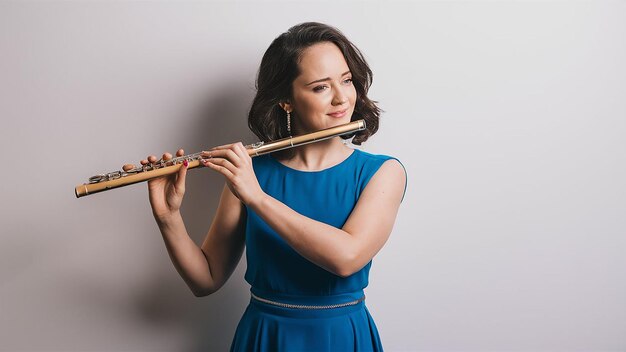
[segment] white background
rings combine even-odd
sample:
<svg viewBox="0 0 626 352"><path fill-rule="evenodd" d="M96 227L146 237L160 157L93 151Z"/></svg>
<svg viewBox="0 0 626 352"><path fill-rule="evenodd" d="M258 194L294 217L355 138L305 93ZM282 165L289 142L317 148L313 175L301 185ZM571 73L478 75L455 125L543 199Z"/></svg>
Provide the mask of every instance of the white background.
<svg viewBox="0 0 626 352"><path fill-rule="evenodd" d="M246 117L254 92L254 78L263 53L276 36L301 21L320 21L340 28L364 53L375 75L370 95L384 110L380 131L363 146L364 151L397 156L408 169L408 189L389 242L374 259L366 300L388 351L626 351L626 166L626 3L622 1L543 2L539 1L341 2L6 2L0 2L0 145L3 155L0 206L0 349L10 351L173 351L226 350L250 295L243 279L244 259L225 287L211 297L195 298L172 266L149 208L145 183L76 200L73 189L93 174L117 170L122 164L183 146L189 152L235 141L254 142L258 139L247 129ZM183 213L190 235L200 244L212 219L224 179L204 168L190 172Z"/></svg>

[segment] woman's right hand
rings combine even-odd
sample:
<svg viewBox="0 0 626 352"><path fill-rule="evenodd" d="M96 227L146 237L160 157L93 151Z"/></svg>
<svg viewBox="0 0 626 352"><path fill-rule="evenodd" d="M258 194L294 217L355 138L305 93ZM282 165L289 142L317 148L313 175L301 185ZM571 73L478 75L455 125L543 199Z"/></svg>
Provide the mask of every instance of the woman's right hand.
<svg viewBox="0 0 626 352"><path fill-rule="evenodd" d="M176 173L152 179L148 181L149 199L155 219L158 221L165 221L170 217L174 215L179 211L185 192L185 182L187 169L186 160L181 166L180 170ZM141 165L158 162L156 156L150 155L145 159L140 161ZM172 159L171 153L163 153L163 160L166 161ZM131 164L127 164L122 167L125 172L135 167ZM184 155L184 149L179 149L176 154L177 157Z"/></svg>

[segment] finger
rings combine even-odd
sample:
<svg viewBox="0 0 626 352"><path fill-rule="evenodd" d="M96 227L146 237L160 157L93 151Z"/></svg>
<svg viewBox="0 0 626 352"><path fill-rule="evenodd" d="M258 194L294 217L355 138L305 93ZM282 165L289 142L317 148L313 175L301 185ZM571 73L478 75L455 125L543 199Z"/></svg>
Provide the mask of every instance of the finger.
<svg viewBox="0 0 626 352"><path fill-rule="evenodd" d="M201 152L201 156L205 159L220 158L224 158L228 155L226 154L229 149L221 149L219 150L215 150L203 151Z"/></svg>
<svg viewBox="0 0 626 352"><path fill-rule="evenodd" d="M184 151L182 148L180 149L176 152L176 156L179 157L184 155Z"/></svg>
<svg viewBox="0 0 626 352"><path fill-rule="evenodd" d="M178 171L175 186L176 191L180 194L184 194L185 190L186 174L187 174L188 166L188 161L184 159L183 163Z"/></svg>
<svg viewBox="0 0 626 352"><path fill-rule="evenodd" d="M228 144L215 147L211 148L210 150L218 150L225 149L229 149L236 143L230 143L232 144Z"/></svg>
<svg viewBox="0 0 626 352"><path fill-rule="evenodd" d="M204 150L201 154L207 159L216 158L221 158L229 160L232 164L238 167L241 165L241 159L239 155L232 149L223 149L219 150L213 150L205 152Z"/></svg>
<svg viewBox="0 0 626 352"><path fill-rule="evenodd" d="M123 164L122 170L125 171L125 172L130 170L134 168L135 166L132 164L125 164L124 166Z"/></svg>
<svg viewBox="0 0 626 352"><path fill-rule="evenodd" d="M222 150L225 154L225 158L232 164L237 167L239 167L242 163L240 156L235 152L235 145L232 145L232 147L228 149Z"/></svg>
<svg viewBox="0 0 626 352"><path fill-rule="evenodd" d="M205 159L209 159L213 157L213 151L201 151L201 156Z"/></svg>
<svg viewBox="0 0 626 352"><path fill-rule="evenodd" d="M141 165L146 165L150 162L146 159L140 161Z"/></svg>
<svg viewBox="0 0 626 352"><path fill-rule="evenodd" d="M248 151L243 144L244 143L239 142L237 144L236 142L234 149L233 149L237 155L238 155L241 160L247 160L249 157Z"/></svg>
<svg viewBox="0 0 626 352"><path fill-rule="evenodd" d="M220 173L226 177L227 179L231 179L234 175L229 169L215 162L216 161L221 160L225 160L223 159L212 159L210 160L200 159L200 161L203 165L212 169Z"/></svg>
<svg viewBox="0 0 626 352"><path fill-rule="evenodd" d="M171 154L167 152L163 154L162 159L162 160L167 161L171 159L172 159L172 154Z"/></svg>
<svg viewBox="0 0 626 352"><path fill-rule="evenodd" d="M148 156L147 160L151 163L155 163L157 160L156 156L152 155Z"/></svg>
<svg viewBox="0 0 626 352"><path fill-rule="evenodd" d="M237 171L237 167L232 164L229 160L222 158L215 158L214 156L214 158L206 160L207 159L201 159L201 160L206 167L208 163L209 164L212 164L220 166L224 168L234 175Z"/></svg>

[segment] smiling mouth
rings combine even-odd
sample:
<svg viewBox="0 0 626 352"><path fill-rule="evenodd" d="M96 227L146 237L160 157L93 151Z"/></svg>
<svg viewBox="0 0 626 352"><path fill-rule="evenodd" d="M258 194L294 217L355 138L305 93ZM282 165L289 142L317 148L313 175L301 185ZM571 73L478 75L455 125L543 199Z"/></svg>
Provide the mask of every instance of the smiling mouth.
<svg viewBox="0 0 626 352"><path fill-rule="evenodd" d="M327 114L329 115L334 116L341 116L346 113L348 109L346 109L344 110L331 113Z"/></svg>

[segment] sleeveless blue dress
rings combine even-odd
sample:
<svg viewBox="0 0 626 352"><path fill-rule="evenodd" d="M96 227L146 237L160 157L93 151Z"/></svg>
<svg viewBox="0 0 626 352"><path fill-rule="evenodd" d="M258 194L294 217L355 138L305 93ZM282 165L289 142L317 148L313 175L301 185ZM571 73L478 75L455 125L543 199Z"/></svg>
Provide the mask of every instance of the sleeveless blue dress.
<svg viewBox="0 0 626 352"><path fill-rule="evenodd" d="M246 246L247 268L245 279L251 286L251 294L262 299L252 298L237 327L231 346L231 351L382 351L381 341L375 324L365 304L363 289L367 286L371 261L359 271L348 277L344 278L329 272L304 258L293 249L251 209L247 207ZM300 171L284 165L269 154L253 158L253 167L261 188L269 195L282 202L300 214L339 228L343 226L368 182L385 161L394 157L372 154L354 148L351 155L339 164L320 171ZM291 305L320 306L351 304L335 308L318 308L312 309L276 305L275 302Z"/></svg>

